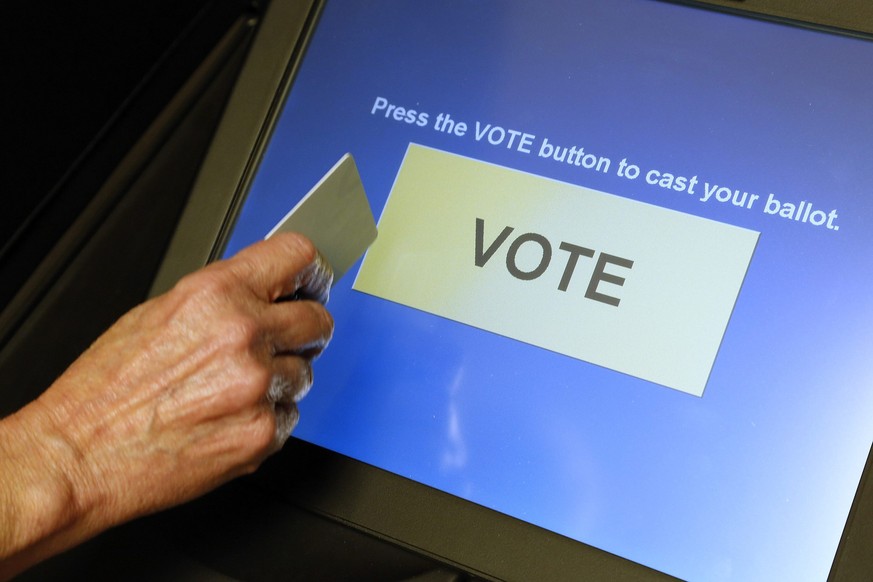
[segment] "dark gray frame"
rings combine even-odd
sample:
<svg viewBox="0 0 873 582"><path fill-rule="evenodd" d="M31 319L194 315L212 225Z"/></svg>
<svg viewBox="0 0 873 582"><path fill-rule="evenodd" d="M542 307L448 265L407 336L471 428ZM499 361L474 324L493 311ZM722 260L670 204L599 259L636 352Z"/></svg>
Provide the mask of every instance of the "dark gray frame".
<svg viewBox="0 0 873 582"><path fill-rule="evenodd" d="M487 579L610 580L657 580L669 577L629 561L326 450L292 439L280 455L289 461L269 463L255 482L289 501L332 519ZM153 295L167 290L182 276L206 264L220 253L296 71L321 8L321 0L272 0L186 207L151 290ZM793 0L736 0L680 1L676 2L873 39L873 4L867 0L800 2ZM873 579L873 446L871 450L829 579L834 580Z"/></svg>

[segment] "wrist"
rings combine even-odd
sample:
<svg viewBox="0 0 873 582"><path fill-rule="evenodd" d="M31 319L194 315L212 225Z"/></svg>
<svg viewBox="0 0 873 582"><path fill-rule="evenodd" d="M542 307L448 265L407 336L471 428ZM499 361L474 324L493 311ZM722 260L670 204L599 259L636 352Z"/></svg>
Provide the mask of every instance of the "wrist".
<svg viewBox="0 0 873 582"><path fill-rule="evenodd" d="M0 579L14 574L41 559L69 547L75 538L74 532L80 529L86 513L80 503L74 485L77 473L74 456L38 403L32 403L17 413L0 421Z"/></svg>

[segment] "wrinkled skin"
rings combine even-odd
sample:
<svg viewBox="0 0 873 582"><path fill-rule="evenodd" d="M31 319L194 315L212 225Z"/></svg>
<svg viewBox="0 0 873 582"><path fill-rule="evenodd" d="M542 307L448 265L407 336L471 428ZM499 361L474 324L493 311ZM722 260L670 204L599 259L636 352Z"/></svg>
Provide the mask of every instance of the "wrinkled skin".
<svg viewBox="0 0 873 582"><path fill-rule="evenodd" d="M130 311L98 339L42 396L19 412L0 421L0 579L8 577L40 559L74 545L118 523L190 500L237 476L254 471L267 456L281 448L297 420L296 402L306 394L312 382L311 360L328 344L334 324L324 305L331 282L331 272L307 238L283 234L248 248L229 260L216 263L183 279L173 290ZM300 297L292 301L277 301L288 296Z"/></svg>

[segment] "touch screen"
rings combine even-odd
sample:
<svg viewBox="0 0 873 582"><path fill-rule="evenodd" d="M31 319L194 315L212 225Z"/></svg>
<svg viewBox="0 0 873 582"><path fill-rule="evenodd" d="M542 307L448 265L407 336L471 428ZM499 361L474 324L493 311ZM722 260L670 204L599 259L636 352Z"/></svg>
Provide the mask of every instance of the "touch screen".
<svg viewBox="0 0 873 582"><path fill-rule="evenodd" d="M873 182L873 43L650 0L411 3L328 1L227 246L226 255L262 237L343 154L353 153L380 230L376 243L334 288L329 306L336 321L336 337L315 366L316 386L302 405L297 437L681 578L696 580L823 580L831 565L873 437L873 367L868 354L873 334L871 186Z"/></svg>

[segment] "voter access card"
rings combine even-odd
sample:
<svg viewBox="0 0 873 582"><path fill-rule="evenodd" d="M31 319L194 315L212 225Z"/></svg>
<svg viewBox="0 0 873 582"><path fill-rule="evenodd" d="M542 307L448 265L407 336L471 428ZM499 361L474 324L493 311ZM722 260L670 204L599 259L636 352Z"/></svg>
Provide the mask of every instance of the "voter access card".
<svg viewBox="0 0 873 582"><path fill-rule="evenodd" d="M334 274L334 284L360 258L377 236L376 225L354 159L347 152L269 233L266 238L280 232L298 232L310 238L331 266Z"/></svg>

